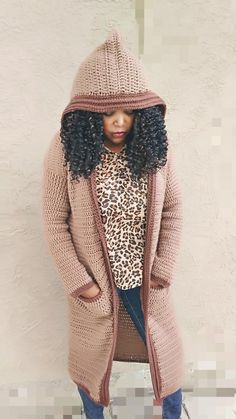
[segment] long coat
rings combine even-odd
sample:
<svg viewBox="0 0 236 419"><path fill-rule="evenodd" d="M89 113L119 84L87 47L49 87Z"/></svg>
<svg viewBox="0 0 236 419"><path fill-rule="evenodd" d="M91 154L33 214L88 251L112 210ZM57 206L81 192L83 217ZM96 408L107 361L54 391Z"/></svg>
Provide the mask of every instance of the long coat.
<svg viewBox="0 0 236 419"><path fill-rule="evenodd" d="M58 130L50 144L44 158L42 190L42 219L46 239L67 296L69 317L69 340L68 371L72 381L85 390L94 401L108 406L110 401L109 384L113 360L128 362L138 362L149 363L151 376L155 398L161 403L164 398L183 386L184 374L184 355L182 339L172 300L171 287L174 277L174 270L180 243L183 217L181 191L176 173L171 144L169 140L166 165L156 172L148 175L147 221L143 273L143 283L141 287L141 301L144 314L147 348L142 340L116 291L106 245L106 241L96 193L96 168L87 179L83 177L79 181L73 181L67 165L65 165L62 145ZM84 298L80 294L91 286L94 281L100 286L100 292L94 298Z"/></svg>

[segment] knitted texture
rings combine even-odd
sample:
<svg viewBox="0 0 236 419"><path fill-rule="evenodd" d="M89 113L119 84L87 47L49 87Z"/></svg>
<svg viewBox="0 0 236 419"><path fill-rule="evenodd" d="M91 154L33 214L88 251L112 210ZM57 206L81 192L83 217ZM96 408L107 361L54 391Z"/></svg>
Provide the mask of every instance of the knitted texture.
<svg viewBox="0 0 236 419"><path fill-rule="evenodd" d="M145 78L144 69L141 63L125 46L121 35L118 31L111 31L108 36L107 40L96 48L82 63L80 67L77 75L74 81L71 93L71 98L77 95L86 95L107 96L123 94L136 94L148 92L149 88L148 80Z"/></svg>
<svg viewBox="0 0 236 419"><path fill-rule="evenodd" d="M181 192L175 170L171 143L169 145L166 165L158 171L148 175L147 220L143 274L143 283L141 289L141 298L144 315L147 344L147 349L117 294L108 255L103 227L96 194L96 168L89 178L81 178L79 182L72 181L68 168L64 166L63 151L58 131L51 142L44 159L42 190L42 219L46 240L63 284L68 301L69 325L69 343L68 368L71 379L88 393L89 397L107 407L110 401L109 390L109 382L113 360L128 362L132 361L149 363L154 392L157 400L165 397L182 387L184 375L184 358L181 335L176 320L171 293L171 285L174 279L174 271L180 240L182 224L182 203ZM100 289L99 295L91 299L82 297L81 293L96 282ZM150 288L150 277L156 285ZM163 289L158 284L164 284Z"/></svg>
<svg viewBox="0 0 236 419"><path fill-rule="evenodd" d="M70 101L62 113L62 118L66 112L70 112L76 109L88 110L96 112L105 112L117 107L129 109L141 109L156 105L160 105L165 116L166 104L159 96L150 89L149 82L145 75L144 66L125 45L121 35L118 31L114 30L109 33L107 40L92 51L81 63L74 79L70 95Z"/></svg>

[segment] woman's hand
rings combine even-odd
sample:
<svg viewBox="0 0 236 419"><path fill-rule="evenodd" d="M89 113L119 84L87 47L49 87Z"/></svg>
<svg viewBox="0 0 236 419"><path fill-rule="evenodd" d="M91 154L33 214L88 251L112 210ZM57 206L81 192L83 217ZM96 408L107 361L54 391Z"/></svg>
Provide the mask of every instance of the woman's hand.
<svg viewBox="0 0 236 419"><path fill-rule="evenodd" d="M150 288L165 288L163 286L157 283L157 281L150 279Z"/></svg>
<svg viewBox="0 0 236 419"><path fill-rule="evenodd" d="M93 286L86 291L85 291L80 295L83 297L87 298L91 298L97 296L99 294L100 290L99 286L95 283Z"/></svg>

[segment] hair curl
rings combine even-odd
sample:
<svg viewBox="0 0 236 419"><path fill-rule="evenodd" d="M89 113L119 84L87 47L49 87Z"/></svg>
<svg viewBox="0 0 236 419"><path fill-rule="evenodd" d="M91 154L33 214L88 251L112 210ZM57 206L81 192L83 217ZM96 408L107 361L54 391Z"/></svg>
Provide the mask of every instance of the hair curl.
<svg viewBox="0 0 236 419"><path fill-rule="evenodd" d="M64 150L65 165L69 164L69 171L71 172L73 180L79 180L79 176L89 177L91 173L101 160L102 155L105 151L103 146L104 140L102 113L78 110L64 114L61 122L60 135ZM163 112L159 105L155 106L139 110L134 110L134 122L131 130L128 134L125 141L127 146L125 151L128 165L130 169L132 179L139 178L145 173L158 170L166 164L167 158L168 141Z"/></svg>

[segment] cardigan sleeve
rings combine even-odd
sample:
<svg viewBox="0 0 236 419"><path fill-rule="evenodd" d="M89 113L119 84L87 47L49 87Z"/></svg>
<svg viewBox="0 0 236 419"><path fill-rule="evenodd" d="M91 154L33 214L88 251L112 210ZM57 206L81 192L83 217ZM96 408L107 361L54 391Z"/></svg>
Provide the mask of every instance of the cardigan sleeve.
<svg viewBox="0 0 236 419"><path fill-rule="evenodd" d="M183 224L183 213L182 192L176 171L175 162L172 149L172 145L169 143L168 152L169 150L169 156L167 160L167 174L165 194L162 212L159 236L157 248L152 266L151 277L154 282L157 281L158 286L168 287L173 282L173 274L179 250Z"/></svg>
<svg viewBox="0 0 236 419"><path fill-rule="evenodd" d="M74 297L78 296L83 292L93 286L95 282L88 273L83 265L79 260L73 243L67 220L70 213L70 206L67 185L67 169L65 165L62 145L58 131L53 138L45 155L43 163L42 190L42 221L44 233L48 246L50 252L63 283L64 288L66 293Z"/></svg>

